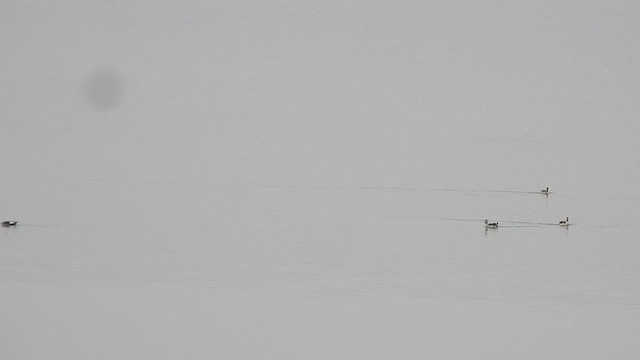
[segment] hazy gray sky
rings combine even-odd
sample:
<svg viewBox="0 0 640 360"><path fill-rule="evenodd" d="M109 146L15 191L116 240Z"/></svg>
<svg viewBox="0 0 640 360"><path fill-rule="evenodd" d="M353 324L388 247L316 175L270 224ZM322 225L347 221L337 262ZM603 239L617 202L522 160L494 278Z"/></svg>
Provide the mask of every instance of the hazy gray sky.
<svg viewBox="0 0 640 360"><path fill-rule="evenodd" d="M350 179L358 183L372 177L391 184L422 176L435 164L447 172L445 160L464 161L454 143L469 136L557 140L585 136L584 144L624 142L637 130L640 41L639 4L628 1L335 1L325 2L303 1L108 1L1 1L0 6L0 84L0 115L3 125L0 146L16 176L108 177L114 171L127 171L132 177L169 179L187 176L215 180L243 181L249 179L334 182ZM100 105L95 96L111 97Z"/></svg>
<svg viewBox="0 0 640 360"><path fill-rule="evenodd" d="M4 1L0 4L1 85L2 153L14 155L5 160L17 171L15 176L61 176L103 178L114 172L127 171L134 178L161 178L200 177L207 180L294 182L361 182L374 177L383 183L400 183L424 176L436 164L446 174L448 161L468 161L468 155L456 153L456 142L471 136L555 141L587 135L582 144L629 141L628 133L637 133L640 26L637 17L640 5L627 1L396 1L220 1L166 2ZM112 97L101 105L94 96Z"/></svg>

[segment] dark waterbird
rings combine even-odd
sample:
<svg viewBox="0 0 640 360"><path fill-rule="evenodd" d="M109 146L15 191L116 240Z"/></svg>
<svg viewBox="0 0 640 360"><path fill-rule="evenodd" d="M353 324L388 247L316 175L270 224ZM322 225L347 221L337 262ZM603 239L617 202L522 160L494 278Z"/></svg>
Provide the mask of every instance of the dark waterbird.
<svg viewBox="0 0 640 360"><path fill-rule="evenodd" d="M485 227L490 228L498 228L498 222L494 222L490 223L486 218L485 220Z"/></svg>
<svg viewBox="0 0 640 360"><path fill-rule="evenodd" d="M2 227L6 227L15 226L17 225L18 221L5 221L1 223Z"/></svg>

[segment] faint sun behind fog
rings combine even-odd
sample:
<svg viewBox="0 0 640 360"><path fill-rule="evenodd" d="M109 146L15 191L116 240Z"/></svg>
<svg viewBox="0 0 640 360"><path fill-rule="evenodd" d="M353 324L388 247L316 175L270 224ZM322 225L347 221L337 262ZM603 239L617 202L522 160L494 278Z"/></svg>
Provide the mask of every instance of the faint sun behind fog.
<svg viewBox="0 0 640 360"><path fill-rule="evenodd" d="M117 72L109 69L102 69L94 71L88 75L83 84L83 91L85 99L91 108L98 111L107 111L112 110L118 107L122 101L124 96L125 86L124 82Z"/></svg>

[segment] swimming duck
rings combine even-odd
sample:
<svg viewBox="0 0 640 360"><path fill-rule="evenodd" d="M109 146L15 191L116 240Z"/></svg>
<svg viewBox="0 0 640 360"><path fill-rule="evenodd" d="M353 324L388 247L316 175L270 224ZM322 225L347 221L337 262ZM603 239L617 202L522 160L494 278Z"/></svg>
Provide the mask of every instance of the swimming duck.
<svg viewBox="0 0 640 360"><path fill-rule="evenodd" d="M546 194L550 193L549 192L549 188L548 187L545 189L541 190L541 193Z"/></svg>
<svg viewBox="0 0 640 360"><path fill-rule="evenodd" d="M2 227L6 227L13 226L17 225L18 221L5 221L1 223Z"/></svg>
<svg viewBox="0 0 640 360"><path fill-rule="evenodd" d="M569 219L570 218L566 217L566 220L563 220L559 222L559 225L562 226L568 226L569 224Z"/></svg>
<svg viewBox="0 0 640 360"><path fill-rule="evenodd" d="M498 222L491 223L490 224L486 218L485 220L485 226L488 228L498 228Z"/></svg>

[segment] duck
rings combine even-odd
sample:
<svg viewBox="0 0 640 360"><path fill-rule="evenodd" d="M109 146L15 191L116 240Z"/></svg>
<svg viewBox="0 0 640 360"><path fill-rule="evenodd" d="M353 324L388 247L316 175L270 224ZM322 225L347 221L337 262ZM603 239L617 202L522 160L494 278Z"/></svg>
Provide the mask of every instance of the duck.
<svg viewBox="0 0 640 360"><path fill-rule="evenodd" d="M547 194L549 193L549 189L548 187L545 189L541 190L541 193L543 194Z"/></svg>
<svg viewBox="0 0 640 360"><path fill-rule="evenodd" d="M559 223L560 226L568 226L569 224L569 219L570 218L566 217L566 220L561 220Z"/></svg>
<svg viewBox="0 0 640 360"><path fill-rule="evenodd" d="M498 222L491 223L490 224L486 218L485 220L485 227L490 228L498 228Z"/></svg>
<svg viewBox="0 0 640 360"><path fill-rule="evenodd" d="M17 225L18 221L5 221L1 223L2 227L6 227L15 226Z"/></svg>

